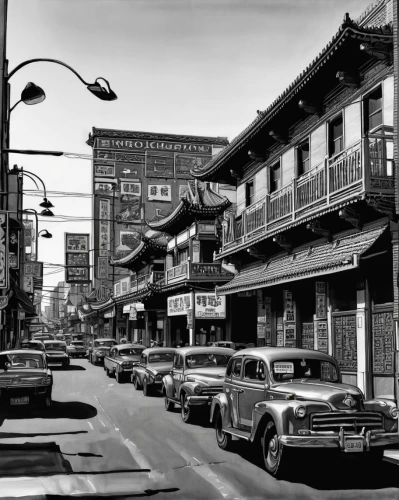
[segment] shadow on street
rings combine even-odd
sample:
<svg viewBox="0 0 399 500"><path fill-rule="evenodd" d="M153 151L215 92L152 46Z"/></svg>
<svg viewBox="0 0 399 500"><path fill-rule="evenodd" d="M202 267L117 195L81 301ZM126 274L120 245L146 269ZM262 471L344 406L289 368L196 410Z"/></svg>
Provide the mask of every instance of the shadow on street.
<svg viewBox="0 0 399 500"><path fill-rule="evenodd" d="M31 418L54 419L61 418L66 418L83 420L92 418L97 415L97 409L93 406L86 403L78 402L61 402L53 401L53 405L48 408L38 408L34 407L24 408L20 407L16 408L10 406L1 408L0 413L0 426L3 424L4 420L22 419Z"/></svg>
<svg viewBox="0 0 399 500"><path fill-rule="evenodd" d="M303 484L316 489L323 490L379 489L393 487L399 487L398 465L384 461L380 462L370 462L357 454L350 455L338 452L300 450L291 454L292 470L284 479L289 482ZM236 453L249 462L263 469L261 459L256 455L255 448L248 443L236 440L232 444L232 453Z"/></svg>

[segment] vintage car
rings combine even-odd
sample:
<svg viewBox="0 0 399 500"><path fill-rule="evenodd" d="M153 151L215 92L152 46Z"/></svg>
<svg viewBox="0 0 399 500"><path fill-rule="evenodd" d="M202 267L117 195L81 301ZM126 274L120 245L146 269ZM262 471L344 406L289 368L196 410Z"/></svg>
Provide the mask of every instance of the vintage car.
<svg viewBox="0 0 399 500"><path fill-rule="evenodd" d="M67 351L70 357L74 358L75 357L86 357L86 349L84 345L83 341L71 341L69 345L67 347Z"/></svg>
<svg viewBox="0 0 399 500"><path fill-rule="evenodd" d="M45 340L55 340L55 336L52 334L43 333L39 334L35 333L37 334L33 334L32 340L44 341Z"/></svg>
<svg viewBox="0 0 399 500"><path fill-rule="evenodd" d="M96 364L104 361L104 357L109 353L110 348L117 344L116 340L108 338L101 338L93 340L93 345L89 348L89 363Z"/></svg>
<svg viewBox="0 0 399 500"><path fill-rule="evenodd" d="M30 349L37 350L45 352L45 346L42 340L29 340L25 339L21 341L20 348L23 349Z"/></svg>
<svg viewBox="0 0 399 500"><path fill-rule="evenodd" d="M347 453L357 452L367 458L382 459L384 447L399 443L398 424L398 409L393 401L381 399L365 400L361 390L354 386L342 383L339 367L335 359L321 352L303 349L266 347L248 349L237 352L229 362L223 386L223 392L215 396L212 403L210 417L215 426L217 443L222 450L229 448L233 436L253 443L257 449L261 449L262 461L266 470L276 477L283 477L290 466L290 452L296 448L318 449L326 448Z"/></svg>
<svg viewBox="0 0 399 500"><path fill-rule="evenodd" d="M148 396L155 390L162 388L162 381L163 377L171 372L173 364L174 353L176 349L172 348L155 347L144 349L141 355L139 365L134 366L131 380L137 390L143 389L144 396Z"/></svg>
<svg viewBox="0 0 399 500"><path fill-rule="evenodd" d="M52 405L52 388L53 382L51 370L48 367L45 353L41 351L36 351L32 349L16 349L0 352L0 405L7 404L13 406L37 404L48 407Z"/></svg>
<svg viewBox="0 0 399 500"><path fill-rule="evenodd" d="M237 351L247 348L247 344L241 342L223 341L217 341L212 343L212 346L219 347L224 347L233 349Z"/></svg>
<svg viewBox="0 0 399 500"><path fill-rule="evenodd" d="M117 382L120 383L126 378L131 376L134 365L139 363L140 357L142 353L146 348L145 346L138 344L122 344L120 345L116 345L111 348L108 355L104 356L104 369L109 377L115 376Z"/></svg>
<svg viewBox="0 0 399 500"><path fill-rule="evenodd" d="M162 390L165 400L165 407L167 411L171 411L176 403L181 406L181 416L183 421L187 423L192 421L195 414L194 406L206 405L210 405L212 401L212 397L222 391L222 385L226 368L229 360L236 351L231 349L215 347L195 347L191 346L177 349L174 356L172 371L163 378L163 386Z"/></svg>
<svg viewBox="0 0 399 500"><path fill-rule="evenodd" d="M62 341L50 340L43 341L46 351L47 363L49 367L59 367L66 368L70 365L70 361L69 356L67 352L67 348L66 343Z"/></svg>

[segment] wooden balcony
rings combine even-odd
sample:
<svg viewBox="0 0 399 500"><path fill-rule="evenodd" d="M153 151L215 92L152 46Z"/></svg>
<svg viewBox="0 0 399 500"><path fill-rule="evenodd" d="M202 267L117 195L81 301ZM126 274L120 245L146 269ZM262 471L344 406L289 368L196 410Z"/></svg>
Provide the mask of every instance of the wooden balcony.
<svg viewBox="0 0 399 500"><path fill-rule="evenodd" d="M232 279L234 275L224 270L220 263L198 263L186 262L167 270L166 275L165 285L176 283L187 280L196 281L226 281Z"/></svg>
<svg viewBox="0 0 399 500"><path fill-rule="evenodd" d="M311 216L315 216L327 208L358 198L365 194L394 195L392 140L392 136L385 136L371 135L332 158L327 159L321 164L297 178L293 179L290 183L279 190L265 196L247 208L236 218L232 217L224 222L222 253L247 242L255 238L259 238L291 224Z"/></svg>
<svg viewBox="0 0 399 500"><path fill-rule="evenodd" d="M132 279L131 282L130 289L130 293L139 291L145 288L148 283L159 283L163 278L164 280L164 273L162 272L152 272L152 273L140 276L135 279Z"/></svg>

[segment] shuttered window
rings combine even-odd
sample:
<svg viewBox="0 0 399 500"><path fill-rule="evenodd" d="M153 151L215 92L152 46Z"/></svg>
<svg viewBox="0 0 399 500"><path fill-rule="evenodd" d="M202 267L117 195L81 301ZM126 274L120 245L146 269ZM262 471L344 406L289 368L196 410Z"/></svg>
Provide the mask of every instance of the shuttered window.
<svg viewBox="0 0 399 500"><path fill-rule="evenodd" d="M309 140L307 139L300 144L297 149L298 172L298 176L299 176L309 171L310 167L310 147Z"/></svg>
<svg viewBox="0 0 399 500"><path fill-rule="evenodd" d="M394 90L394 77L392 76L384 80L383 85L383 124L389 126L393 126L393 112Z"/></svg>
<svg viewBox="0 0 399 500"><path fill-rule="evenodd" d="M345 113L344 117L345 127L344 126L345 134L345 148L347 148L361 140L362 129L361 128L361 102L356 102L348 105L345 109L344 113Z"/></svg>
<svg viewBox="0 0 399 500"><path fill-rule="evenodd" d="M311 136L310 145L310 163L312 169L317 166L323 162L326 155L327 148L326 147L326 125L324 124L312 132Z"/></svg>
<svg viewBox="0 0 399 500"><path fill-rule="evenodd" d="M282 177L281 188L291 183L293 177L295 177L295 150L296 149L292 148L283 154L281 158L281 163Z"/></svg>
<svg viewBox="0 0 399 500"><path fill-rule="evenodd" d="M368 94L364 100L365 120L365 132L373 131L382 125L382 110L383 106L382 101L382 88L383 87L379 86L369 94Z"/></svg>
<svg viewBox="0 0 399 500"><path fill-rule="evenodd" d="M266 195L267 185L267 178L266 167L263 167L255 176L255 201L259 200L260 199Z"/></svg>
<svg viewBox="0 0 399 500"><path fill-rule="evenodd" d="M245 183L237 187L237 215L241 214L241 213L245 208L245 203L246 187Z"/></svg>

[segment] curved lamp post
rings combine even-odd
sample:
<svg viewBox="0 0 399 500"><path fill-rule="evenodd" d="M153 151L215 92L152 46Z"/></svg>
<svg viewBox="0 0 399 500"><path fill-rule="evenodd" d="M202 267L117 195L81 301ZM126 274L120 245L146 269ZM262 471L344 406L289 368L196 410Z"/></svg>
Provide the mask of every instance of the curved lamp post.
<svg viewBox="0 0 399 500"><path fill-rule="evenodd" d="M19 175L24 175L30 178L35 184L38 189L39 189L36 182L32 177L32 176L39 180L41 183L43 187L43 191L44 195L43 202L38 205L44 208L53 208L54 206L48 199L45 185L43 181L39 176L32 172L22 169L24 168L18 169L18 165L14 165L14 170L18 170Z"/></svg>
<svg viewBox="0 0 399 500"><path fill-rule="evenodd" d="M32 212L35 216L36 222L36 240L35 245L36 261L38 257L38 238L40 234L40 233L45 231L47 233L42 237L48 238L52 238L52 234L45 230L38 232L38 212L34 209L28 208L22 210L22 213L32 214ZM44 209L40 214L40 215L45 216L54 216L54 215L50 210L46 209Z"/></svg>

